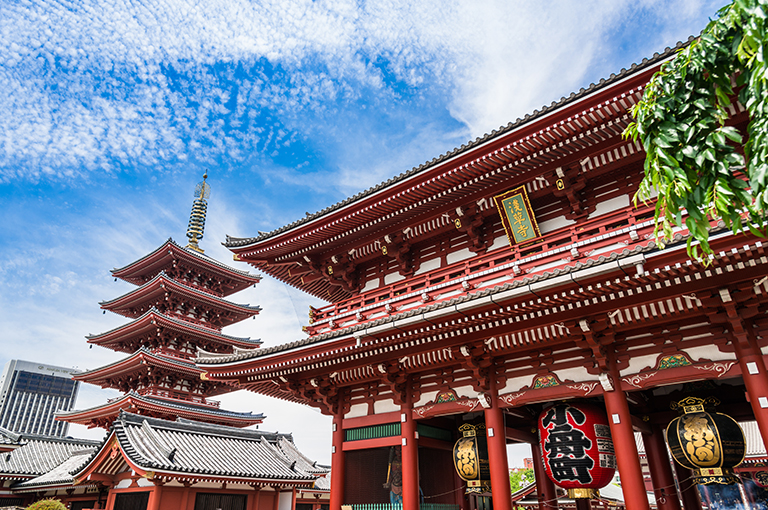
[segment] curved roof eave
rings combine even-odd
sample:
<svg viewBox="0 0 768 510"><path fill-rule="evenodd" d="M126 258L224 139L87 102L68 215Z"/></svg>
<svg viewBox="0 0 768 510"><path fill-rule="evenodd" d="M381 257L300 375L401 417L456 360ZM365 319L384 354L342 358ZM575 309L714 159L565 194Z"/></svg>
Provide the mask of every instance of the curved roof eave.
<svg viewBox="0 0 768 510"><path fill-rule="evenodd" d="M223 245L230 249L245 248L287 232L342 209L410 178L420 173L447 162L456 157L478 148L504 135L511 133L545 117L565 107L574 105L593 94L609 86L620 82L671 57L676 52L694 40L692 35L686 42L678 42L673 48L667 47L663 53L655 53L650 59L644 58L639 64L633 63L629 69L623 68L616 74L611 74L609 78L600 80L597 84L593 83L577 92L572 92L570 95L534 111L515 121L483 135L431 160L398 175L322 210L295 221L287 225L254 237L236 237L228 235Z"/></svg>

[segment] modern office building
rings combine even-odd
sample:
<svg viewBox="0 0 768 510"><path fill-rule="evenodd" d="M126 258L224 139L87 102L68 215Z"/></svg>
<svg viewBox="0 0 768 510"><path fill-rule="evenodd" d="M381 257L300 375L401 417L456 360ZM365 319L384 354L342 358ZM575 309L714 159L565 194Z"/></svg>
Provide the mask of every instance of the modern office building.
<svg viewBox="0 0 768 510"><path fill-rule="evenodd" d="M77 370L40 363L17 360L11 360L6 365L0 378L0 426L19 433L44 435L64 437L68 434L69 423L54 420L54 412L61 410L70 410L74 405L80 383L72 380L71 376Z"/></svg>

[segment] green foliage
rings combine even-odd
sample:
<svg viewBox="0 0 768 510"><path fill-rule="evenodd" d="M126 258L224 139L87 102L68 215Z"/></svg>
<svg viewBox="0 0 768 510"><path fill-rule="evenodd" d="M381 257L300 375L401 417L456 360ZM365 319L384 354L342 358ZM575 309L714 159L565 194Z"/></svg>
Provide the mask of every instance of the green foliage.
<svg viewBox="0 0 768 510"><path fill-rule="evenodd" d="M29 506L26 510L66 510L66 506L60 501L55 499L45 499L36 502Z"/></svg>
<svg viewBox="0 0 768 510"><path fill-rule="evenodd" d="M736 0L719 10L717 19L710 22L699 38L683 49L656 73L645 90L643 98L632 110L635 120L623 134L641 142L646 150L645 175L635 198L645 201L657 193L655 234L661 245L672 238L674 226L683 227L683 213L688 213L684 225L692 234L688 241L688 254L699 261L712 252L708 242L710 220L721 218L734 233L750 230L754 234L765 237L768 206L768 26L768 0ZM748 111L750 119L747 129L747 142L742 145L742 133L728 124L728 108L737 92L739 101Z"/></svg>
<svg viewBox="0 0 768 510"><path fill-rule="evenodd" d="M533 469L520 469L510 473L510 485L512 492L518 491L526 486L531 483L535 481L535 477Z"/></svg>

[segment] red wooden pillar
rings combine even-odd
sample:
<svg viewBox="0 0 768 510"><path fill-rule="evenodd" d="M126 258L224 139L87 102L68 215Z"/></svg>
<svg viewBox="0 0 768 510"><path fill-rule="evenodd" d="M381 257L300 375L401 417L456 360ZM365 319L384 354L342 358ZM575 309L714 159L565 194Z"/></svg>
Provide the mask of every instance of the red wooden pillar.
<svg viewBox="0 0 768 510"><path fill-rule="evenodd" d="M340 510L343 503L344 495L345 463L345 458L343 450L344 434L342 423L343 421L343 414L340 410L334 417L333 421L331 475L330 504L330 510Z"/></svg>
<svg viewBox="0 0 768 510"><path fill-rule="evenodd" d="M675 481L661 427L654 425L651 434L643 434L643 439L658 509L661 510L681 510L678 492L675 486Z"/></svg>
<svg viewBox="0 0 768 510"><path fill-rule="evenodd" d="M746 387L748 397L764 443L768 445L768 375L760 348L751 332L751 328L746 325L728 289L719 289L720 297L726 311L734 339L733 343L742 373L742 377Z"/></svg>
<svg viewBox="0 0 768 510"><path fill-rule="evenodd" d="M412 415L413 400L411 391L408 389L403 403L401 406L401 441L402 463L402 488L403 510L418 510L420 506L418 454L417 425Z"/></svg>
<svg viewBox="0 0 768 510"><path fill-rule="evenodd" d="M112 510L114 506L114 502L116 495L115 490L114 492L114 487L112 487L107 494L107 498L105 503L104 505L104 509L108 510Z"/></svg>
<svg viewBox="0 0 768 510"><path fill-rule="evenodd" d="M279 510L279 500L281 492L280 487L278 486L273 486L275 493L273 504L273 510Z"/></svg>
<svg viewBox="0 0 768 510"><path fill-rule="evenodd" d="M506 432L504 416L499 404L495 373L491 373L490 382L490 390L488 396L490 400L490 407L484 410L486 428L489 463L494 510L512 510L512 506L506 445Z"/></svg>
<svg viewBox="0 0 768 510"><path fill-rule="evenodd" d="M158 510L161 508L160 505L162 493L162 485L156 484L153 489L150 493L147 506L147 510Z"/></svg>
<svg viewBox="0 0 768 510"><path fill-rule="evenodd" d="M261 487L254 485L254 493L248 497L250 502L249 506L249 510L258 510L259 506L260 499Z"/></svg>
<svg viewBox="0 0 768 510"><path fill-rule="evenodd" d="M189 498L191 490L190 485L184 485L182 497L182 500L179 507L179 510L188 510L189 502Z"/></svg>
<svg viewBox="0 0 768 510"><path fill-rule="evenodd" d="M604 392L604 399L614 445L617 465L619 471L626 510L650 510L632 424L631 418L625 393L621 390L621 378L614 360L609 361L609 373L612 379L613 390Z"/></svg>
<svg viewBox="0 0 768 510"><path fill-rule="evenodd" d="M534 471L537 489L539 506L539 510L553 510L557 508L557 495L555 485L547 475L542 464L542 456L540 447L538 443L534 441L531 445L533 460Z"/></svg>
<svg viewBox="0 0 768 510"><path fill-rule="evenodd" d="M295 510L296 506L297 492L295 485L292 490L291 510Z"/></svg>
<svg viewBox="0 0 768 510"><path fill-rule="evenodd" d="M591 500L586 498L576 498L575 501L576 510L590 510L591 508Z"/></svg>
<svg viewBox="0 0 768 510"><path fill-rule="evenodd" d="M684 510L701 510L702 508L699 492L696 484L692 480L692 472L688 469L675 462L674 463L675 470L677 478Z"/></svg>

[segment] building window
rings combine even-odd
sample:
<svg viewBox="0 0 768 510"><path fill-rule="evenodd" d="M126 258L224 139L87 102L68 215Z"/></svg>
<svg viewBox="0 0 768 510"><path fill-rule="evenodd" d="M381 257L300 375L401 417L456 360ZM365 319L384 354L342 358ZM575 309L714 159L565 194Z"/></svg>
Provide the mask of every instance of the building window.
<svg viewBox="0 0 768 510"><path fill-rule="evenodd" d="M194 510L246 510L247 495L243 495L208 493L196 493Z"/></svg>

